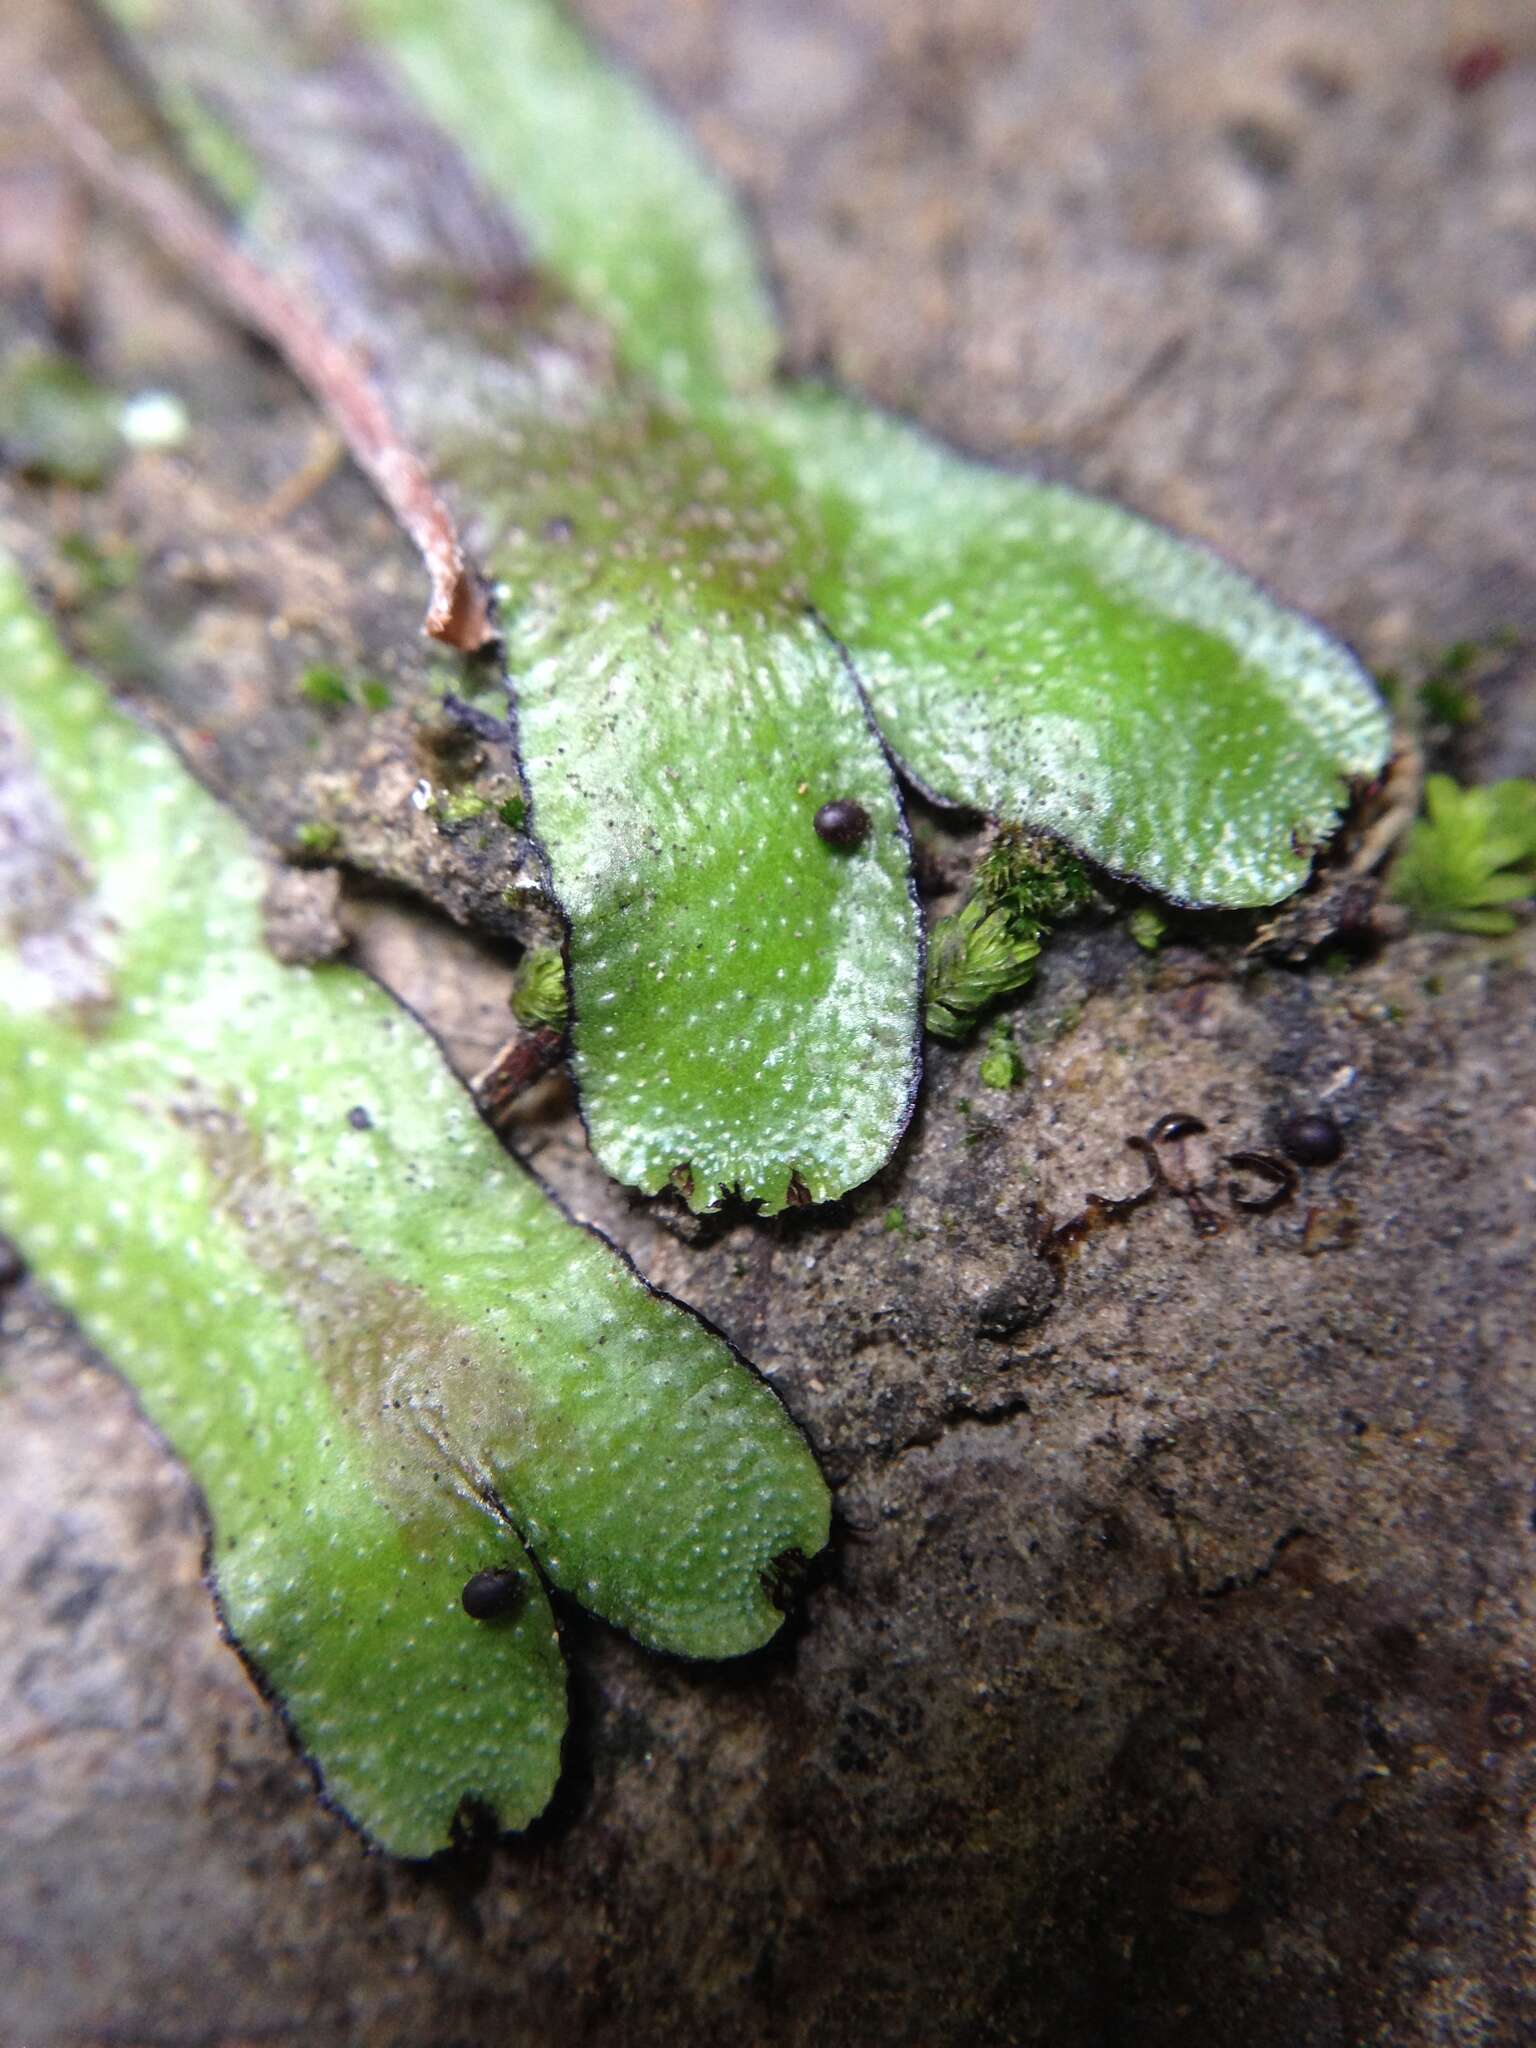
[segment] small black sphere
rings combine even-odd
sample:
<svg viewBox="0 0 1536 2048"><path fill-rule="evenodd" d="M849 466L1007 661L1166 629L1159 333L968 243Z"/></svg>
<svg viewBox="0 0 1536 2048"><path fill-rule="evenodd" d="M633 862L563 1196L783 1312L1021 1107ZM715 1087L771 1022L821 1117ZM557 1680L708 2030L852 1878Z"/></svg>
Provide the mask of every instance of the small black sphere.
<svg viewBox="0 0 1536 2048"><path fill-rule="evenodd" d="M870 828L869 815L862 805L852 798L837 798L824 803L815 814L813 822L816 833L825 843L841 848L853 848L863 842Z"/></svg>
<svg viewBox="0 0 1536 2048"><path fill-rule="evenodd" d="M521 1603L523 1592L521 1574L511 1567L496 1567L478 1571L466 1581L461 1594L461 1603L465 1612L472 1620L483 1621L500 1619L514 1612Z"/></svg>
<svg viewBox="0 0 1536 2048"><path fill-rule="evenodd" d="M1282 1150L1296 1163L1305 1166L1321 1166L1333 1163L1340 1157L1343 1147L1343 1136L1337 1121L1325 1111L1299 1112L1287 1118L1280 1127L1279 1137Z"/></svg>

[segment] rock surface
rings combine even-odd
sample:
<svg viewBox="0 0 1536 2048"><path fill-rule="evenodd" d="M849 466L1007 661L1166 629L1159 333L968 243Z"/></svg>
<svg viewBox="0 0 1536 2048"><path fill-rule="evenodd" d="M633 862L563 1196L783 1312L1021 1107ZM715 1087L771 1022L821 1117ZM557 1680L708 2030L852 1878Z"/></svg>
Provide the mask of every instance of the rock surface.
<svg viewBox="0 0 1536 2048"><path fill-rule="evenodd" d="M0 1294L0 2032L33 2048L95 2043L748 2041L1494 2048L1535 2031L1529 1813L1536 1735L1530 1478L1536 1435L1536 964L1530 931L1508 944L1410 936L1340 973L1255 965L1223 937L1146 956L1109 925L1063 939L1016 1017L1028 1078L1008 1093L980 1086L977 1049L935 1053L918 1122L893 1167L837 1214L698 1230L603 1183L557 1081L522 1104L513 1139L564 1196L742 1344L807 1428L839 1493L840 1535L787 1640L734 1668L673 1665L568 1612L575 1723L558 1807L534 1833L422 1871L374 1858L325 1810L213 1625L192 1491L115 1380L23 1278ZM1511 63L1475 93L1453 89L1444 8L1426 0L1214 9L1203 0L968 0L939 11L904 0L589 0L583 11L646 69L759 209L781 281L794 352L990 455L1028 458L1203 534L1387 664L1407 667L1458 636L1536 630L1528 509L1536 496L1536 40L1516 0L1457 12L1465 45L1507 37ZM345 468L296 493L318 425L303 398L116 228L76 229L80 309L98 368L117 386L179 389L195 422L185 450L134 456L100 495L18 485L0 503L0 528L54 592L81 647L135 687L213 781L280 844L315 816L337 825L350 878L344 923L368 962L429 1011L466 1068L490 1055L507 934L529 928L524 849L510 826L447 830L410 793L503 772L437 705L412 558ZM1039 1216L1139 1184L1124 1138L1174 1108L1212 1127L1187 1153L1226 1227L1202 1238L1171 1196L1090 1237L1058 1273L1034 1252ZM1220 1158L1322 1101L1344 1126L1345 1152L1267 1218L1232 1211ZM1436 744L1464 776L1533 772L1536 666L1517 651L1489 668L1477 724ZM0 240L14 253L62 191L27 133L0 166ZM0 26L6 76L65 46L58 0L24 0ZM389 682L387 710L316 704L301 685L316 664ZM477 932L471 940L358 891L358 877L405 886ZM135 553L128 586L102 591L61 538ZM19 255L8 332L35 312Z"/></svg>

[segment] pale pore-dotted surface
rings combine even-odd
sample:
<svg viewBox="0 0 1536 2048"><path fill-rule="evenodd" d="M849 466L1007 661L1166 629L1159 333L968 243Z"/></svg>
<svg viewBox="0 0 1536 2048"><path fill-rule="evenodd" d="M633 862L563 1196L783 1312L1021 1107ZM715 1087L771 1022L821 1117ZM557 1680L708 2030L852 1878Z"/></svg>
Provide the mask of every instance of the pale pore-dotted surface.
<svg viewBox="0 0 1536 2048"><path fill-rule="evenodd" d="M830 396L791 392L770 415L794 453L801 484L818 495L841 549L811 582L815 600L851 653L887 742L918 783L943 799L1053 831L1093 859L1182 901L1224 906L1267 905L1300 886L1347 799L1347 778L1376 775L1388 754L1390 723L1374 684L1344 647L1213 555L1104 501L959 461L915 431Z"/></svg>
<svg viewBox="0 0 1536 2048"><path fill-rule="evenodd" d="M945 800L1053 830L1091 858L1185 902L1225 906L1268 905L1300 886L1348 797L1348 779L1378 774L1389 750L1389 720L1371 681L1343 646L1204 550L1110 504L967 462L887 418L801 386L767 399L753 431L788 454L803 518L826 522L803 586L854 658L885 740L919 784ZM667 329L674 353L689 357L669 381L692 392L762 385L768 363L724 345L759 317L754 243L740 214L703 208L714 189L640 91L595 64L544 0L522 11L516 38L490 32L482 0L456 0L424 10L417 0L371 0L367 16L416 87L571 286L611 321L626 351L643 348L663 279L699 308L688 334ZM613 199L588 172L611 159L609 133L622 133L626 218L636 206L636 179L651 183L628 268L612 264ZM697 196L698 253L682 268L664 230L685 180ZM453 50L484 49L472 76L473 119ZM535 66L555 89L538 94Z"/></svg>
<svg viewBox="0 0 1536 2048"><path fill-rule="evenodd" d="M508 632L520 742L533 801L532 825L547 848L571 934L574 1064L594 1149L611 1172L652 1192L672 1178L699 1208L732 1186L776 1212L792 1194L827 1200L866 1180L884 1163L908 1115L915 1078L918 939L905 830L889 766L841 658L795 596L808 541L775 469L749 440L677 426L654 411L606 422L601 445L549 450L522 471L499 560L528 596ZM813 830L816 809L839 796L861 802L872 828L858 848L831 848ZM554 523L572 539L552 546L544 537Z"/></svg>
<svg viewBox="0 0 1536 2048"><path fill-rule="evenodd" d="M63 658L11 574L0 587L0 678L71 832L114 954L111 1008L0 1011L0 1041L17 1090L0 1137L0 1214L42 1279L127 1377L196 1475L210 1505L220 1594L233 1632L278 1693L340 1804L393 1849L417 1855L442 1845L462 1794L484 1798L513 1826L537 1813L553 1785L564 1718L562 1666L547 1601L524 1560L525 1604L512 1624L478 1629L457 1607L463 1580L486 1563L523 1558L516 1533L475 1498L492 1488L552 1580L647 1641L691 1654L731 1654L763 1642L780 1620L760 1576L785 1550L815 1551L826 1538L826 1496L806 1448L771 1394L686 1312L657 1298L599 1241L565 1220L495 1144L426 1037L373 985L348 969L283 970L259 943L260 868L240 830Z"/></svg>
<svg viewBox="0 0 1536 2048"><path fill-rule="evenodd" d="M366 21L552 270L494 318L422 284L441 252L415 246L398 182L381 191L370 134L314 117L326 89L348 96L315 55L273 37L259 92L231 65L227 8L171 13L148 47L172 80L219 65L278 204L268 221L283 258L295 255L334 327L363 346L408 433L454 496L503 586L503 618L532 813L570 929L574 1067L595 1152L612 1173L649 1192L671 1181L698 1208L733 1189L767 1209L843 1194L885 1163L914 1094L918 940L891 772L836 644L847 648L886 742L919 783L941 797L1052 830L1097 861L1187 902L1262 905L1300 886L1349 793L1384 763L1388 722L1368 679L1342 648L1210 556L1115 508L961 460L884 418L771 379L752 244L739 217L642 95L596 62L544 0L519 8L515 28L476 1L375 0ZM856 854L823 848L808 823L821 801L859 799L876 827ZM433 160L425 124L402 102L415 138L390 173ZM382 211L403 247L384 249L370 221Z"/></svg>

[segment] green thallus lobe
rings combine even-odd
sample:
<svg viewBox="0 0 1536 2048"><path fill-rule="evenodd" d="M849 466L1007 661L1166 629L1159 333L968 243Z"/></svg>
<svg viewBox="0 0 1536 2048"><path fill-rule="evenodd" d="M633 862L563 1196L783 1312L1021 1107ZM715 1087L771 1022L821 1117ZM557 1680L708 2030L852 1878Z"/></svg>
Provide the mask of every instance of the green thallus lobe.
<svg viewBox="0 0 1536 2048"><path fill-rule="evenodd" d="M769 1590L777 1561L825 1543L829 1501L808 1450L776 1400L691 1313L653 1293L605 1243L566 1219L480 1122L426 1034L375 985L346 966L284 970L263 948L259 922L265 874L243 831L69 662L0 558L0 793L8 823L0 882L0 1067L8 1081L0 1138L0 1225L126 1377L203 1488L219 1599L230 1631L278 1696L333 1799L389 1850L419 1857L444 1846L466 1795L518 1828L541 1810L556 1779L565 1712L562 1660L543 1578L656 1647L696 1656L734 1655L763 1643L781 1620ZM470 1577L496 1568L518 1575L516 1610L478 1627L459 1604Z"/></svg>
<svg viewBox="0 0 1536 2048"><path fill-rule="evenodd" d="M287 37L231 0L140 2L145 51L176 107L224 108L239 126L250 233L370 351L388 399L506 586L505 641L532 814L569 927L573 1064L594 1149L610 1171L648 1191L674 1181L701 1207L732 1186L774 1211L798 1188L825 1199L869 1176L889 1153L913 1098L919 943L899 801L881 741L930 795L1052 833L1090 859L1187 904L1269 904L1301 884L1354 779L1379 772L1389 736L1381 700L1345 650L1206 553L1117 508L959 459L910 428L830 392L776 380L769 304L741 218L639 91L601 64L550 0L360 0L355 11L385 69L337 63L334 37ZM455 251L423 197L421 165L443 178L444 149L389 80L391 65L458 142L481 184L465 204L498 222ZM492 277L496 319L477 318L465 290L486 247L510 245L494 200L511 211L535 264L518 295ZM835 797L862 804L873 830L851 855L816 840L814 812ZM387 100L402 147L382 166L366 109ZM337 238L350 248L348 296L335 294Z"/></svg>

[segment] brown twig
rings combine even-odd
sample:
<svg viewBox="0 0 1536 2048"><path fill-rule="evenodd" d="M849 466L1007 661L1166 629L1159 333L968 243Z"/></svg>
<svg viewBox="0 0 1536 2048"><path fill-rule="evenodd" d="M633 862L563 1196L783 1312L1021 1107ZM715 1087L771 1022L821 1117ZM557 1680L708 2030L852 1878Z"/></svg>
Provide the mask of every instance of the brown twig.
<svg viewBox="0 0 1536 2048"><path fill-rule="evenodd" d="M234 241L218 217L152 166L126 157L97 130L63 88L51 80L44 88L40 111L81 172L103 195L132 213L166 252L242 321L269 340L332 417L351 452L417 547L429 572L432 593L424 630L461 651L477 650L494 637L485 588L465 557L456 527L424 467L404 438L362 361L332 336L301 294L272 276Z"/></svg>
<svg viewBox="0 0 1536 2048"><path fill-rule="evenodd" d="M1148 1202L1167 1184L1155 1144L1148 1138L1129 1136L1125 1143L1141 1156L1146 1166L1148 1177L1143 1187L1127 1195L1114 1197L1091 1191L1086 1195L1084 1208L1061 1225L1049 1230L1038 1245L1039 1255L1052 1261L1076 1249L1089 1234L1106 1222L1124 1219Z"/></svg>
<svg viewBox="0 0 1536 2048"><path fill-rule="evenodd" d="M502 1130L514 1102L555 1064L563 1047L562 1033L546 1026L538 1026L507 1042L469 1085L478 1106L492 1129Z"/></svg>

